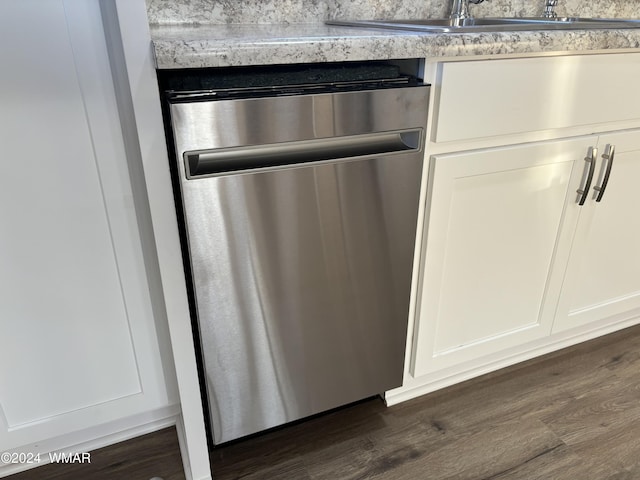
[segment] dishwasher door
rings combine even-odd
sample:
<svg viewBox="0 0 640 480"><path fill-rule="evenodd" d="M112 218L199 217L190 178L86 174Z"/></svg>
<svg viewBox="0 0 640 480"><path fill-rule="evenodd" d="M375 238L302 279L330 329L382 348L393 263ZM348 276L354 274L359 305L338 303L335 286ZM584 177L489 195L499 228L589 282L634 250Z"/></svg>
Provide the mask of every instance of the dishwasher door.
<svg viewBox="0 0 640 480"><path fill-rule="evenodd" d="M170 105L192 281L214 443L218 444L401 386L402 381L428 97L428 86L380 90L236 100L177 102Z"/></svg>

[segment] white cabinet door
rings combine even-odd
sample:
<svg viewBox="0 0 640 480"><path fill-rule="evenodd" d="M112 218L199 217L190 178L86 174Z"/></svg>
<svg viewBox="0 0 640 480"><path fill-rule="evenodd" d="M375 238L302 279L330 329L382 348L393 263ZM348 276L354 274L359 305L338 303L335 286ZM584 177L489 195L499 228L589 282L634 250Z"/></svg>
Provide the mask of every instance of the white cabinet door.
<svg viewBox="0 0 640 480"><path fill-rule="evenodd" d="M117 421L121 431L158 418L154 413L175 403L174 392L166 386L128 169L98 0L20 0L0 3L0 96L0 140L3 156L0 166L0 392L0 451L23 447L30 452L69 446L48 440L73 433L73 442L81 443L98 434L113 434L113 428L100 432L87 429ZM0 465L1 475L13 465Z"/></svg>
<svg viewBox="0 0 640 480"><path fill-rule="evenodd" d="M422 259L424 273L415 334L411 373L415 377L458 364L550 334L561 278L550 274L552 263L562 263L568 255L571 229L560 228L562 223L575 226L577 215L564 215L566 203L575 201L575 191L581 180L585 156L597 137L583 137L576 139L436 156L430 160L430 207L428 211L425 252Z"/></svg>
<svg viewBox="0 0 640 480"><path fill-rule="evenodd" d="M640 315L640 131L633 130L600 136L598 143L599 153L592 187L601 186L608 166L611 166L609 180L600 202L596 201L598 191L592 188L583 208L571 204L571 209L580 210L580 217L573 243L571 254L553 331L557 332L584 325L597 320L623 320ZM615 154L612 163L601 157L611 145L615 147Z"/></svg>

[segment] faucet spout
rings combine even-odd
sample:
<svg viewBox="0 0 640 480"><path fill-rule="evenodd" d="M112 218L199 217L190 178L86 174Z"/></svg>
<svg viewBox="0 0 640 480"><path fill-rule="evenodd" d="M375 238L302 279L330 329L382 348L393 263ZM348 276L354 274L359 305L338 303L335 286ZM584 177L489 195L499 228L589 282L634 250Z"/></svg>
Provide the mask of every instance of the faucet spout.
<svg viewBox="0 0 640 480"><path fill-rule="evenodd" d="M465 21L473 18L470 12L469 3L478 4L485 0L453 0L451 12L450 17L449 17L453 25L458 26L462 25Z"/></svg>
<svg viewBox="0 0 640 480"><path fill-rule="evenodd" d="M453 0L452 8L450 16L450 20L463 20L467 19L471 17L469 9L469 0Z"/></svg>

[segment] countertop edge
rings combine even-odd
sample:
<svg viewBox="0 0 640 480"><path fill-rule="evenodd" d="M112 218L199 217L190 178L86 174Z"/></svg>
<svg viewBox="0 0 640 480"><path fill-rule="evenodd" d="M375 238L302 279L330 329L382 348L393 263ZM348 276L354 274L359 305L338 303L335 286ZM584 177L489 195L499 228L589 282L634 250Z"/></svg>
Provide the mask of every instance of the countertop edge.
<svg viewBox="0 0 640 480"><path fill-rule="evenodd" d="M548 53L592 53L598 51L631 51L640 49L640 29L470 33L460 34L433 34L339 27L313 24L309 25L245 25L151 26L152 41L158 69L173 69L329 62L411 58L491 56L496 55L530 55Z"/></svg>

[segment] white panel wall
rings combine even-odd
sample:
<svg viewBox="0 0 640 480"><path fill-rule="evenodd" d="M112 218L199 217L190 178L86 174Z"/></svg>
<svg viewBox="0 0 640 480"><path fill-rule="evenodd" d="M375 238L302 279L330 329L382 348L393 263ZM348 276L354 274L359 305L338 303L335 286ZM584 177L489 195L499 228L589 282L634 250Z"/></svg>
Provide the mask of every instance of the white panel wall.
<svg viewBox="0 0 640 480"><path fill-rule="evenodd" d="M0 53L3 70L3 105L0 128L5 159L0 165L0 223L3 227L0 245L3 267L0 274L1 329L12 334L0 336L0 364L14 367L0 369L0 401L10 428L140 392L136 364L103 195L93 144L75 68L62 2L10 2L0 16L0 30L3 44L12 43L20 48L3 48ZM40 14L32 19L29 30L17 19L28 15L33 3L39 3Z"/></svg>
<svg viewBox="0 0 640 480"><path fill-rule="evenodd" d="M153 304L149 278L138 223L144 214L134 200L138 186L132 184L98 0L23 0L0 2L0 144L3 150L0 165L0 398L0 450L48 451L94 441L102 436L132 435L131 429L148 427L154 422L174 422L179 411L167 337L158 336L165 326L156 324L155 312L165 307ZM0 477L10 473L16 466L0 465Z"/></svg>

